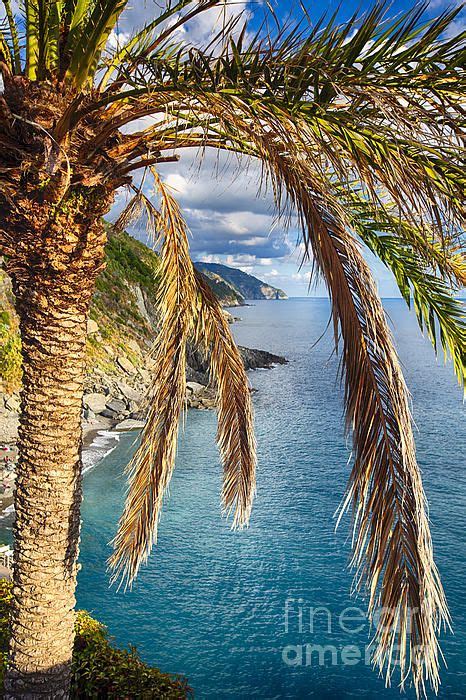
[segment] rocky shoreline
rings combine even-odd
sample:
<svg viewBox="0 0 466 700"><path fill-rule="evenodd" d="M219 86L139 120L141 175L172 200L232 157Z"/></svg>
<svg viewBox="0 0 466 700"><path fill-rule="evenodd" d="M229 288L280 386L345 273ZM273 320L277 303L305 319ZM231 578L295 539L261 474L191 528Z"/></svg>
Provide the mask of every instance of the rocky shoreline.
<svg viewBox="0 0 466 700"><path fill-rule="evenodd" d="M106 265L98 279L87 322L86 369L83 404L83 433L88 462L92 452L105 452L106 441L111 440L104 432L109 431L117 436L118 432L142 428L145 419L152 367L151 349L156 336L159 319L155 302L159 261L157 255L142 244L124 233L111 232L106 249ZM10 279L2 269L0 259L0 511L11 503L15 473L16 452L15 444L19 420L21 375L21 346L18 321ZM210 409L215 407L215 391L209 384L208 367L205 359L191 347L188 351L186 405L193 409ZM240 348L246 369L267 367L286 362L284 358L260 350ZM238 320L224 308L225 319L230 323ZM221 294L219 300L224 306L227 296Z"/></svg>
<svg viewBox="0 0 466 700"><path fill-rule="evenodd" d="M116 356L110 373L95 367L86 379L83 401L83 450L89 449L98 435L103 431L125 432L131 430L138 430L143 427L147 408L147 393L151 382L150 356L140 357L137 365L133 364L126 355ZM20 401L19 393L0 393L0 517L12 505L17 452L15 443L18 429ZM188 408L202 410L216 408L215 389L209 385L208 368L205 359L191 349L188 359L186 402ZM285 358L261 350L246 348L240 348L246 370L268 368L287 362Z"/></svg>

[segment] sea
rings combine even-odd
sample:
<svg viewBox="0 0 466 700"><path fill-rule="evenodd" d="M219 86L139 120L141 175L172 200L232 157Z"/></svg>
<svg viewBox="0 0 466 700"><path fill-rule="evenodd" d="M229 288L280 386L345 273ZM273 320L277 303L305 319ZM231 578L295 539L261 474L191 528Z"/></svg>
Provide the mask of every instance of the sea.
<svg viewBox="0 0 466 700"><path fill-rule="evenodd" d="M234 533L220 513L221 469L215 443L216 417L213 411L189 410L180 436L175 472L160 524L159 541L131 590L123 591L110 586L106 564L126 490L124 468L137 445L137 434L102 434L86 462L82 516L81 568L77 593L78 604L106 624L117 645L136 647L143 659L165 671L186 676L196 698L237 700L245 698L343 700L351 698L386 700L401 697L396 674L390 688L371 666L371 632L366 615L366 599L352 590L350 521L345 517L336 529L335 513L341 501L351 465L351 446L344 434L343 401L331 329L327 329L330 305L327 299L305 298L256 302L232 312L242 318L231 327L239 344L286 356L287 364L249 373L254 392L255 419L258 449L257 495L249 529ZM437 357L402 299L383 300L412 397L418 458L423 474L435 551L451 612L453 631L440 635L444 657L439 698L466 698L466 457L465 404L450 364ZM0 541L10 538L9 522L1 522ZM408 686L402 698L415 699L414 689Z"/></svg>

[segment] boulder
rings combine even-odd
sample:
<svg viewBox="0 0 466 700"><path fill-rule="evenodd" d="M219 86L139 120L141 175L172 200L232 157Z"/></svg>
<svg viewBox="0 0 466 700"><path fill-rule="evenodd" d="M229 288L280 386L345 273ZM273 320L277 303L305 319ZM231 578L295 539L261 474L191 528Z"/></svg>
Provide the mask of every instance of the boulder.
<svg viewBox="0 0 466 700"><path fill-rule="evenodd" d="M97 322L94 320L89 318L87 321L87 334L90 335L97 333L99 329Z"/></svg>
<svg viewBox="0 0 466 700"><path fill-rule="evenodd" d="M140 402L130 401L129 400L128 410L130 414L132 414L137 412L140 410L139 403Z"/></svg>
<svg viewBox="0 0 466 700"><path fill-rule="evenodd" d="M137 373L137 370L128 358L124 356L119 356L116 361L120 368L128 374L133 375Z"/></svg>
<svg viewBox="0 0 466 700"><path fill-rule="evenodd" d="M130 401L133 401L137 403L142 399L142 392L135 389L124 382L118 382L117 385L119 390L124 397Z"/></svg>
<svg viewBox="0 0 466 700"><path fill-rule="evenodd" d="M4 402L6 410L18 413L20 408L20 400L18 396L14 394L12 396L6 397Z"/></svg>
<svg viewBox="0 0 466 700"><path fill-rule="evenodd" d="M205 387L205 386L197 382L193 381L188 381L186 384L187 392L195 395L200 393L200 392L204 391Z"/></svg>
<svg viewBox="0 0 466 700"><path fill-rule="evenodd" d="M108 399L106 395L101 393L90 393L85 395L83 399L84 407L91 410L94 414L101 414L105 410Z"/></svg>
<svg viewBox="0 0 466 700"><path fill-rule="evenodd" d="M141 378L144 384L147 386L151 383L151 376L150 372L146 369L142 367L139 367L137 371Z"/></svg>
<svg viewBox="0 0 466 700"><path fill-rule="evenodd" d="M123 431L140 430L144 428L145 422L143 421L127 418L119 423L115 426L115 430L119 431Z"/></svg>
<svg viewBox="0 0 466 700"><path fill-rule="evenodd" d="M202 401L202 405L203 407L208 409L212 409L216 408L217 403L215 399L209 398L203 398Z"/></svg>
<svg viewBox="0 0 466 700"><path fill-rule="evenodd" d="M141 349L138 343L135 339L131 338L125 340L125 345L138 355L141 355Z"/></svg>
<svg viewBox="0 0 466 700"><path fill-rule="evenodd" d="M120 414L125 412L127 408L126 403L123 401L117 399L113 399L109 401L108 401L106 405L106 408L116 414Z"/></svg>
<svg viewBox="0 0 466 700"><path fill-rule="evenodd" d="M100 415L111 420L117 420L120 416L121 418L121 414L107 408L105 408L101 413Z"/></svg>

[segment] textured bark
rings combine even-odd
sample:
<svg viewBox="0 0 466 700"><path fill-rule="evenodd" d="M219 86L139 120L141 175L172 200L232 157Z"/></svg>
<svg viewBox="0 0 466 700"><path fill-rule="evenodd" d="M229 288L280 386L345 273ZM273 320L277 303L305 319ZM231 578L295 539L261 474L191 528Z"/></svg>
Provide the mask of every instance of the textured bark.
<svg viewBox="0 0 466 700"><path fill-rule="evenodd" d="M108 206L108 199L102 196L98 206L92 208L92 197L70 201L47 229L23 234L23 254L21 260L9 259L21 330L24 368L19 439L19 456L15 497L14 598L11 622L12 637L5 691L5 698L68 698L73 640L76 570L79 541L81 493L81 420L86 334L86 319L96 276L102 265L105 239L105 232L100 222L101 208ZM24 256L24 248L29 245L35 250Z"/></svg>
<svg viewBox="0 0 466 700"><path fill-rule="evenodd" d="M76 96L66 85L49 80L32 82L22 76L4 75L4 89L0 99L0 255L6 255L6 268L13 282L22 335L24 364L17 484L15 496L16 519L15 532L14 596L10 657L6 683L6 698L54 698L67 697L73 638L73 613L79 533L79 510L81 498L81 404L83 385L86 317L97 274L102 265L105 234L100 218L109 210L115 190L132 179L124 174L107 152L122 141L118 134L95 140L102 129L101 114L89 115L70 128L70 106Z"/></svg>

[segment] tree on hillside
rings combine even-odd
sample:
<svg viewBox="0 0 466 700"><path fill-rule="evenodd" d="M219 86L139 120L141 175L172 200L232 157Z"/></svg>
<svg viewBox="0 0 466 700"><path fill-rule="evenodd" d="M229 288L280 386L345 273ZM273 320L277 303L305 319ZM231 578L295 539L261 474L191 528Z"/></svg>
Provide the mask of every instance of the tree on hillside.
<svg viewBox="0 0 466 700"><path fill-rule="evenodd" d="M313 25L309 20L252 34L227 14L210 46L202 49L180 42L183 27L202 13L226 8L220 0L176 0L141 30L123 41L117 24L127 0L25 0L15 15L9 0L1 0L6 10L0 32L0 68L4 87L0 99L0 250L13 283L20 323L24 369L15 506L14 607L6 697L67 697L70 676L81 499L81 414L87 315L96 277L103 264L106 235L102 222L119 188L127 187L133 195L120 220L120 226L144 215L161 253L160 330L156 344L152 403L141 444L129 468L129 491L110 562L116 578L131 583L155 540L163 496L173 471L179 419L183 408L187 340L206 350L218 392L218 442L224 466L223 507L238 528L248 523L255 487L255 455L250 394L241 361L217 302L192 265L183 215L156 168L191 147L220 149L261 161L263 186L271 189L283 226L298 218L305 255L326 283L332 303L336 344L340 345L348 430L352 433L354 458L345 504L354 510L354 558L357 586L368 591L370 613L383 607L376 629L376 664L389 675L399 663L402 684L410 673L419 692L427 679L436 690L439 680L437 631L449 615L434 559L420 471L416 461L408 395L382 306L361 248L365 244L393 271L401 291L434 343L451 356L460 383L464 386L466 328L463 310L450 291L465 284L466 267L460 238L464 183L460 149L464 135L464 49L460 37L451 36L455 11L425 23L420 8L389 21L382 5L340 27L335 18ZM150 201L134 176L143 172L158 194Z"/></svg>

